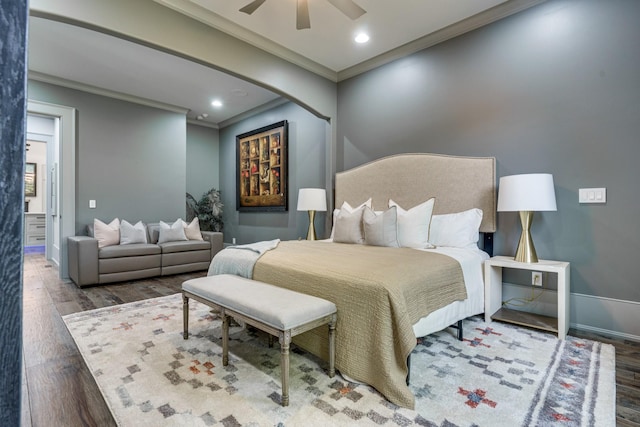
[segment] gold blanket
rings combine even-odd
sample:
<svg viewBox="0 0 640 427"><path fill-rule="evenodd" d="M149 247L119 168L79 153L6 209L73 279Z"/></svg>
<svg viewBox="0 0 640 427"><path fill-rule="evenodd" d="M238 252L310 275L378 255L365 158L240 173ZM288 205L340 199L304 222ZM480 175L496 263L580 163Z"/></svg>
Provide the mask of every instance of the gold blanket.
<svg viewBox="0 0 640 427"><path fill-rule="evenodd" d="M254 266L253 279L323 298L336 303L338 317L336 333L336 368L348 376L371 385L392 402L403 407L414 408L414 397L406 383L408 356L417 343L412 325L428 314L455 301L467 298L461 266L456 260L441 254L405 248L389 248L361 245L306 241L283 241L274 249L263 254ZM327 360L327 330L323 328L300 335L296 342L302 347Z"/></svg>

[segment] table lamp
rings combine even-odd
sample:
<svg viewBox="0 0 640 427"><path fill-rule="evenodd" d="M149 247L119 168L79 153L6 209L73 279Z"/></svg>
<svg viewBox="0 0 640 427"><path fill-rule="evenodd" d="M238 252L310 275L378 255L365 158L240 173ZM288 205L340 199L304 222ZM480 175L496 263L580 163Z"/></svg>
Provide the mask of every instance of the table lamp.
<svg viewBox="0 0 640 427"><path fill-rule="evenodd" d="M306 240L316 240L316 234L314 225L315 213L317 211L327 211L326 194L326 190L318 188L300 188L298 196L297 211L308 211L309 221L309 226Z"/></svg>
<svg viewBox="0 0 640 427"><path fill-rule="evenodd" d="M500 177L497 211L502 212L507 211L519 211L522 231L514 259L519 262L530 263L537 263L538 259L530 232L534 211L557 211L553 179L551 174L535 173L537 174L523 174Z"/></svg>

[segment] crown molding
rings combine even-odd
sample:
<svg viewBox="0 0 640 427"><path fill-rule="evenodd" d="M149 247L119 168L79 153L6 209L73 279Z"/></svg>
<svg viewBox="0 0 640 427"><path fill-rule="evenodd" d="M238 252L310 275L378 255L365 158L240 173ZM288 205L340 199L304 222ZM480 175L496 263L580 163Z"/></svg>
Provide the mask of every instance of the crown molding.
<svg viewBox="0 0 640 427"><path fill-rule="evenodd" d="M461 35L527 9L536 5L548 1L546 0L512 0L501 4L437 31L415 40L404 45L368 60L338 72L337 82L342 81L378 67L385 64L420 51Z"/></svg>
<svg viewBox="0 0 640 427"><path fill-rule="evenodd" d="M187 121L186 121L188 125L193 125L197 126L210 128L214 129L218 129L220 128L218 124L216 123L209 122L200 120L187 119Z"/></svg>
<svg viewBox="0 0 640 427"><path fill-rule="evenodd" d="M264 104L230 118L225 120L218 123L220 129L231 125L258 114L289 102L292 102L284 97L280 97Z"/></svg>
<svg viewBox="0 0 640 427"><path fill-rule="evenodd" d="M193 19L198 21L278 57L327 79L337 83L337 72L264 37L236 24L229 20L207 9L188 0L154 0L155 2L188 16Z"/></svg>
<svg viewBox="0 0 640 427"><path fill-rule="evenodd" d="M173 112L186 115L189 109L169 104L159 102L136 96L109 90L86 84L57 77L31 70L28 71L28 79L42 82L90 93L120 100Z"/></svg>

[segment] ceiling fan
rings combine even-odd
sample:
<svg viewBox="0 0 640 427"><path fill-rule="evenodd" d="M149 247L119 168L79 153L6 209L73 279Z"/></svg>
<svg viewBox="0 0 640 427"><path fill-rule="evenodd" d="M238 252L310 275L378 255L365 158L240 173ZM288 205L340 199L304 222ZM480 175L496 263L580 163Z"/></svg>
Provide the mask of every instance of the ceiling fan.
<svg viewBox="0 0 640 427"><path fill-rule="evenodd" d="M359 6L352 0L326 0L330 3L344 14L353 20L358 18L367 12ZM297 19L296 26L297 30L310 28L310 21L308 5L308 0L297 0ZM267 0L255 0L238 10L250 15L263 4Z"/></svg>

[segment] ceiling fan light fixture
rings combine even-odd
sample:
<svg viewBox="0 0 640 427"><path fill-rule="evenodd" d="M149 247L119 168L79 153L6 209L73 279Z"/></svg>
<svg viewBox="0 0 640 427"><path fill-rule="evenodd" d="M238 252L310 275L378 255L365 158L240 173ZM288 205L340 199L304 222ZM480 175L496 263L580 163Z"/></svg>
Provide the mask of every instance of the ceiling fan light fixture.
<svg viewBox="0 0 640 427"><path fill-rule="evenodd" d="M308 4L308 0L297 0L296 23L296 27L298 30L305 29L310 29L310 20Z"/></svg>
<svg viewBox="0 0 640 427"><path fill-rule="evenodd" d="M362 44L368 42L370 39L369 35L363 32L361 32L356 35L354 39L356 43Z"/></svg>
<svg viewBox="0 0 640 427"><path fill-rule="evenodd" d="M326 0L331 4L349 18L355 20L367 12L359 6L352 0ZM297 0L296 11L296 27L298 30L310 28L310 18L309 13L308 0ZM263 4L267 0L254 0L238 10L249 15L250 15Z"/></svg>

